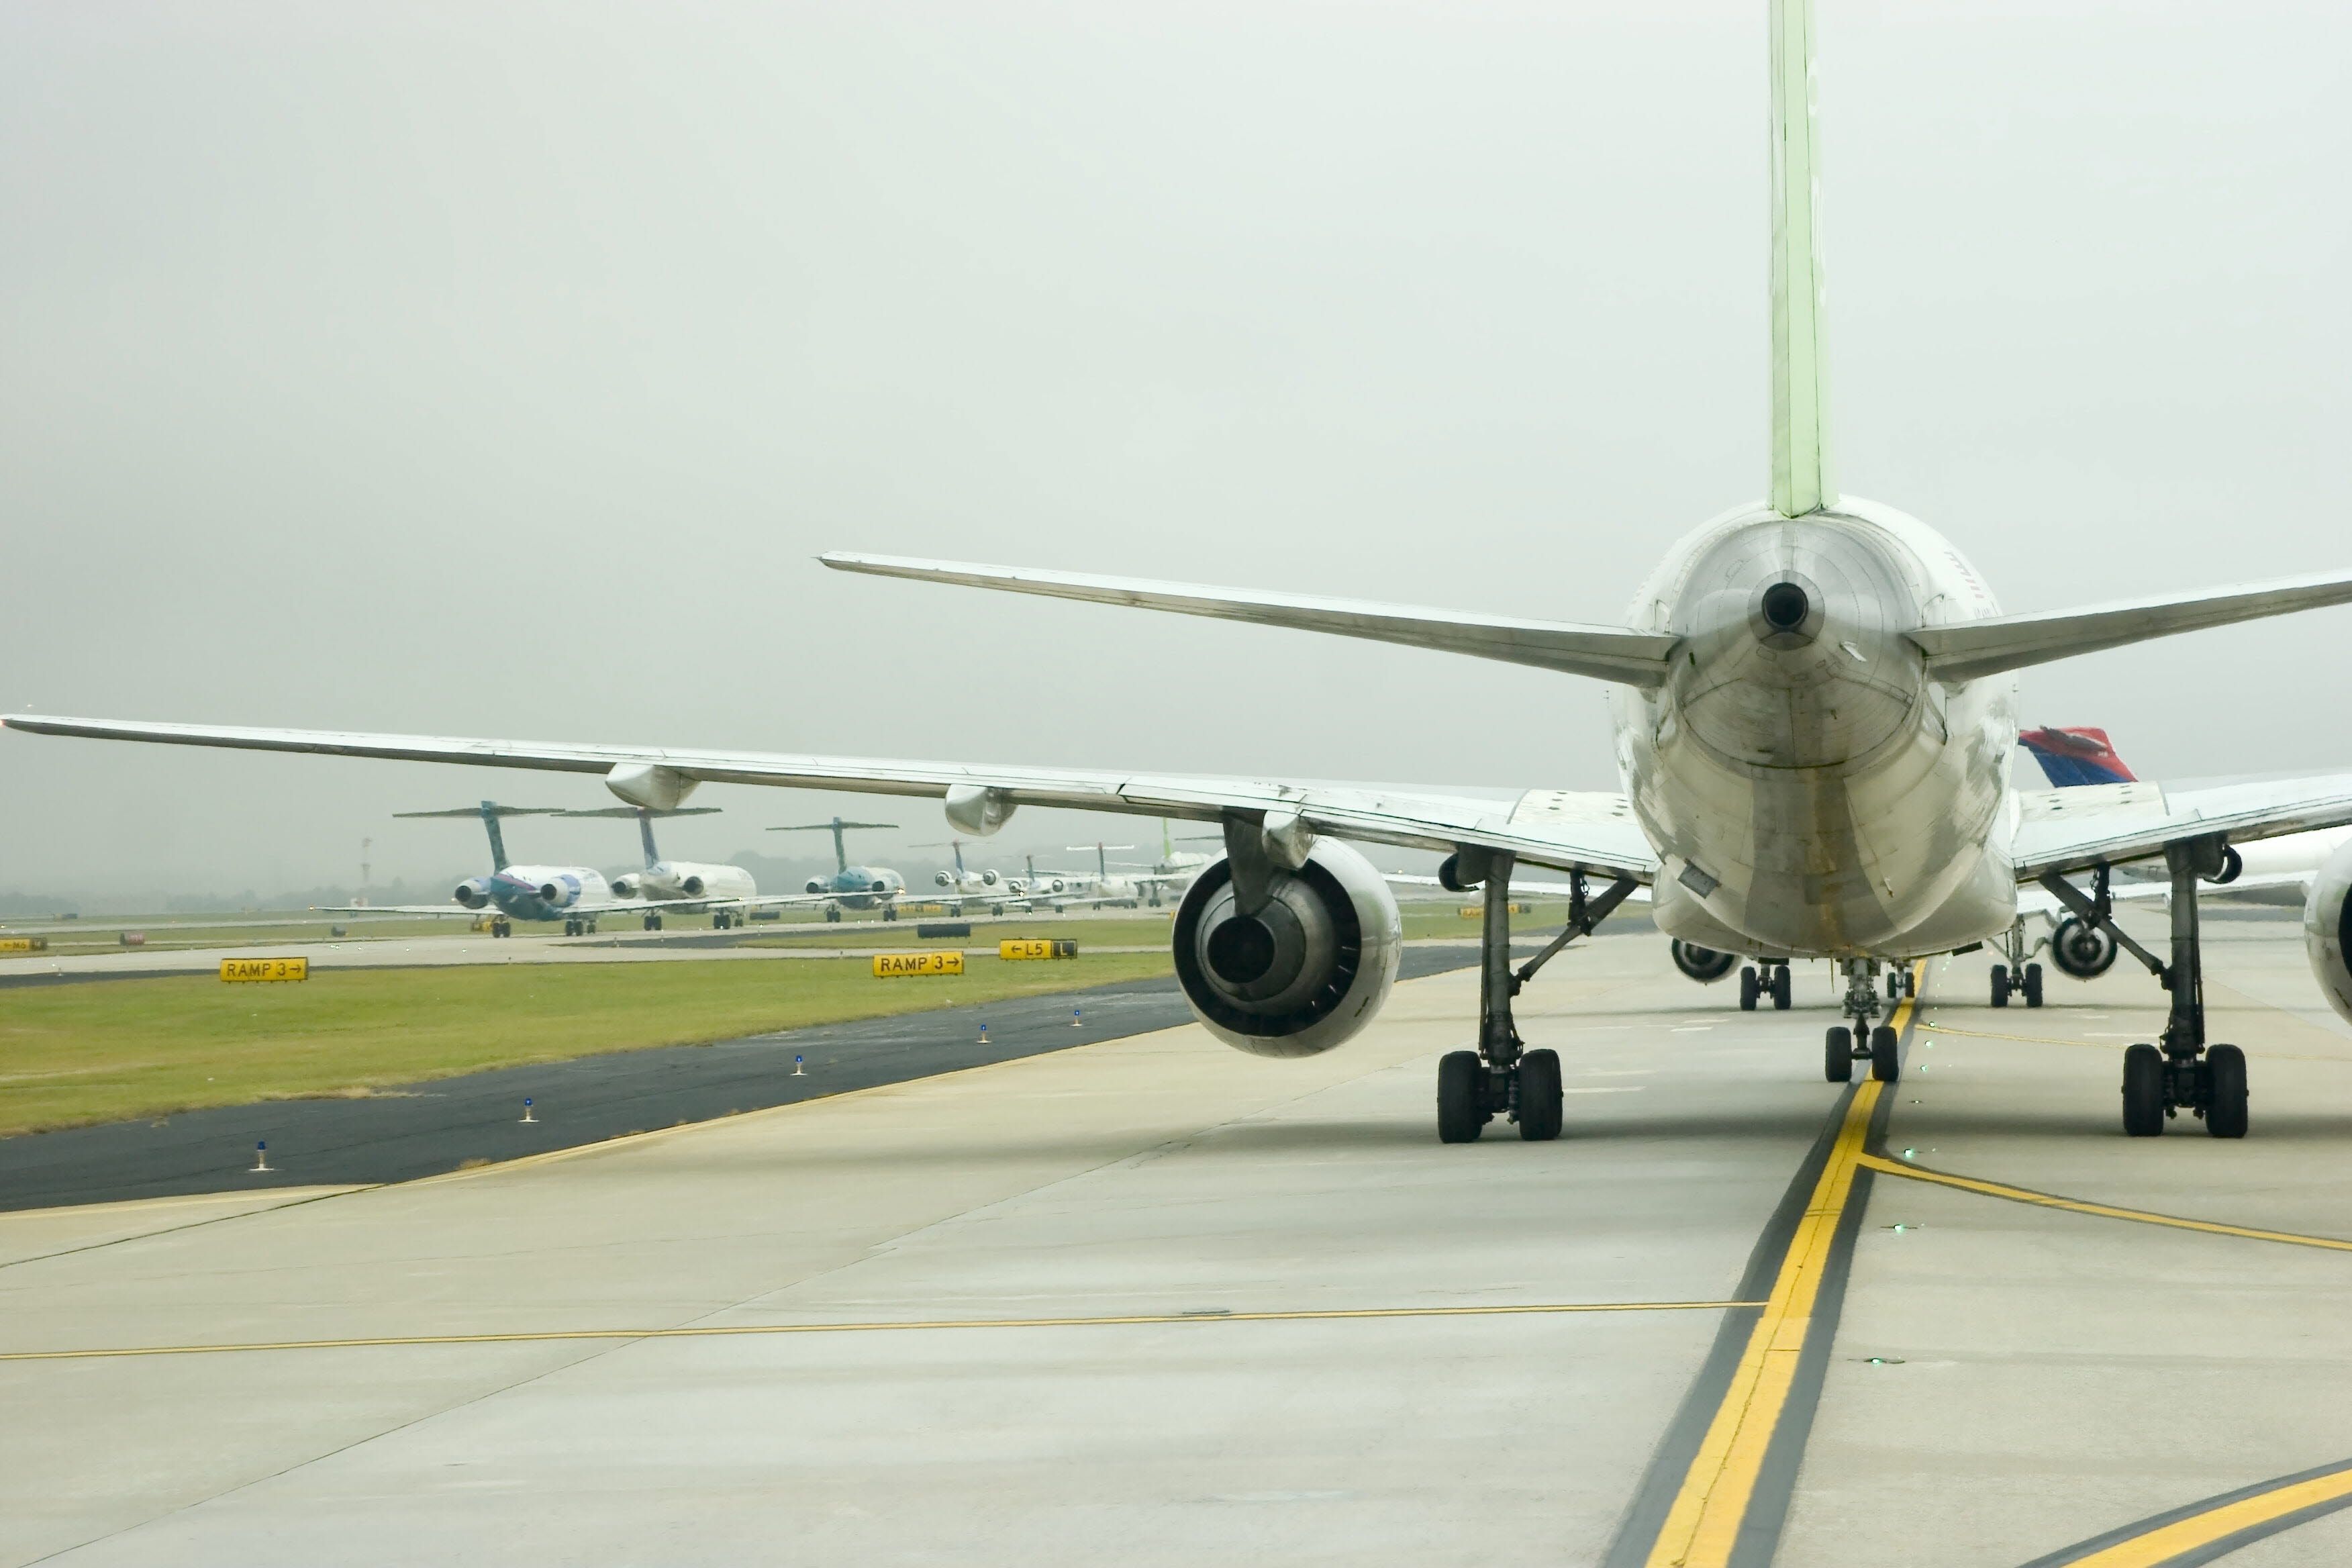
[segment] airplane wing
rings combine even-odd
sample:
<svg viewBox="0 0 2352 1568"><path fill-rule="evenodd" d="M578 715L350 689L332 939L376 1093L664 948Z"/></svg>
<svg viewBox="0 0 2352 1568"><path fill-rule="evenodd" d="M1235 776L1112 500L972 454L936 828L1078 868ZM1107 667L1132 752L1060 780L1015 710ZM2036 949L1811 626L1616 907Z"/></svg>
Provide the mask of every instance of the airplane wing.
<svg viewBox="0 0 2352 1568"><path fill-rule="evenodd" d="M581 743L541 742L9 715L0 724L26 732L125 741L510 767L653 779L674 791L708 782L938 797L957 794L996 812L1022 804L1214 822L1226 815L1296 814L1313 830L1339 838L1445 852L1465 845L1509 852L1530 864L1649 882L1659 866L1624 796L1612 792L1528 791L1513 801L1359 784L1299 784L1234 778Z"/></svg>
<svg viewBox="0 0 2352 1568"><path fill-rule="evenodd" d="M1444 884L1434 876L1390 872L1383 872L1383 879L1395 887L1428 890L1419 895L1456 899L1469 896L1444 889ZM1509 890L1514 898L1522 896L1563 897L1571 896L1575 890L1572 884L1526 880L1514 877ZM1628 895L1628 901L1647 901L1650 896L1648 889L1638 888ZM1588 889L1588 892L1596 892L1601 889Z"/></svg>
<svg viewBox="0 0 2352 1568"><path fill-rule="evenodd" d="M470 919L497 912L488 908L474 910L451 902L428 906L310 906L311 913L353 916L396 915L409 917L437 917Z"/></svg>
<svg viewBox="0 0 2352 1568"><path fill-rule="evenodd" d="M2020 794L2021 818L2011 847L2020 880L2032 881L2046 871L2074 872L2109 863L2161 856L2166 843L2214 833L2238 843L2352 824L2352 773L2179 789L2141 782Z"/></svg>

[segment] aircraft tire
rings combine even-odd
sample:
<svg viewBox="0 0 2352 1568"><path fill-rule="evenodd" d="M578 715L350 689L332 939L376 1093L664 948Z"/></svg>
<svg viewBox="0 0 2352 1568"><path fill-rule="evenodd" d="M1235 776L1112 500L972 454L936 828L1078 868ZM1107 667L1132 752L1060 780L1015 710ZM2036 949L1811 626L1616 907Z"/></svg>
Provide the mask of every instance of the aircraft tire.
<svg viewBox="0 0 2352 1568"><path fill-rule="evenodd" d="M1484 1068L1475 1051L1461 1050L1446 1054L1439 1063L1437 1091L1437 1118L1440 1141L1446 1143L1465 1143L1477 1140L1488 1117L1482 1101Z"/></svg>
<svg viewBox="0 0 2352 1568"><path fill-rule="evenodd" d="M2208 1133L2216 1138L2242 1139L2248 1128L2246 1065L2242 1049L2232 1045L2222 1044L2210 1047L2205 1058L2209 1095L2205 1119Z"/></svg>
<svg viewBox="0 0 2352 1568"><path fill-rule="evenodd" d="M1758 973L1753 965L1741 967L1739 983L1739 1005L1742 1011L1756 1011L1759 998L1760 989Z"/></svg>
<svg viewBox="0 0 2352 1568"><path fill-rule="evenodd" d="M1873 1079L1882 1083L1896 1081L1899 1075L1899 1037L1893 1026L1880 1025L1872 1030L1870 1038L1872 1072Z"/></svg>
<svg viewBox="0 0 2352 1568"><path fill-rule="evenodd" d="M1832 1083L1846 1083L1852 1080L1853 1067L1852 1029L1844 1026L1835 1026L1827 1029L1825 1036L1824 1070L1826 1080Z"/></svg>
<svg viewBox="0 0 2352 1568"><path fill-rule="evenodd" d="M2140 1042L2128 1047L2124 1058L2122 1092L2124 1131L2130 1137L2154 1137L2163 1132L2165 1116L2164 1093L2165 1063L2156 1046Z"/></svg>
<svg viewBox="0 0 2352 1568"><path fill-rule="evenodd" d="M1996 1008L2007 1007L2011 989L2009 968L2004 964L1997 963L1992 966L1990 989L1990 1005Z"/></svg>
<svg viewBox="0 0 2352 1568"><path fill-rule="evenodd" d="M2022 989L2028 1008L2040 1008L2043 1004L2043 967L2038 963L2030 963L2024 966Z"/></svg>
<svg viewBox="0 0 2352 1568"><path fill-rule="evenodd" d="M1792 1005L1792 982L1789 966L1784 963L1774 967L1770 984L1770 994L1775 1010L1789 1010Z"/></svg>
<svg viewBox="0 0 2352 1568"><path fill-rule="evenodd" d="M1563 1125L1563 1098L1560 1063L1556 1052L1547 1048L1526 1052L1518 1066L1519 1105L1518 1128L1522 1141L1536 1142L1557 1140Z"/></svg>

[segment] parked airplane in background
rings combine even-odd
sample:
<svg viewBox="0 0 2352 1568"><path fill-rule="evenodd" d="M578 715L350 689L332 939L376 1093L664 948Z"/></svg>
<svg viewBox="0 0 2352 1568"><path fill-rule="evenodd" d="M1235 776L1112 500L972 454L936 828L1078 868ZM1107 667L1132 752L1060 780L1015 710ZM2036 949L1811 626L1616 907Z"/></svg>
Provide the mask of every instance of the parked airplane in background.
<svg viewBox="0 0 2352 1568"><path fill-rule="evenodd" d="M830 831L835 845L837 868L832 879L811 878L805 885L805 892L826 899L824 919L838 922L844 909L861 910L878 908L885 921L897 921L896 900L905 887L904 879L894 869L877 867L851 867L845 857L845 831L852 829L895 829L898 825L848 821L837 816L823 823L771 827L769 831Z"/></svg>
<svg viewBox="0 0 2352 1568"><path fill-rule="evenodd" d="M495 909L489 927L493 937L510 937L512 921L562 922L566 936L593 933L600 915L640 911L653 905L618 899L600 871L584 866L520 865L509 862L499 822L511 816L562 815L557 808L518 808L486 800L475 807L394 814L404 819L478 817L486 828L494 868L489 876L472 878L458 885L453 894L454 906L343 906L321 911L359 915L467 916Z"/></svg>
<svg viewBox="0 0 2352 1568"><path fill-rule="evenodd" d="M664 858L657 850L652 825L654 818L717 814L718 807L680 807L659 811L635 805L558 811L551 814L562 817L635 818L639 826L644 868L612 879L612 893L623 900L642 900L685 910L709 910L715 929L727 929L740 923L751 907L808 901L804 899L761 899L752 873L734 865L676 861ZM648 907L643 917L644 930L663 929L665 910Z"/></svg>
<svg viewBox="0 0 2352 1568"><path fill-rule="evenodd" d="M1898 1077L1899 1038L1880 1018L1882 970L2003 938L2017 925L2024 883L2115 939L2110 869L2161 854L2171 879L2169 961L2145 954L2170 998L2161 1038L2123 1053L2123 1125L2132 1136L2158 1134L2179 1109L2232 1139L2248 1131L2245 1054L2207 1038L2197 911L2198 887L2246 842L2352 823L2352 774L2171 790L2139 784L2103 792L2012 790L2017 670L2138 641L2352 601L2350 572L2009 616L1952 542L1900 511L1835 490L1823 355L1813 16L1810 0L1774 0L1769 8L1770 458L1766 499L1725 511L1671 547L1619 625L1598 625L1022 568L850 554L822 558L837 570L1170 611L1465 654L1608 683L1622 792L1527 791L1515 803L1362 784L573 742L540 742L24 716L5 722L36 733L596 773L622 800L666 810L704 782L941 797L955 830L984 837L1024 805L1185 818L1221 825L1226 855L1194 879L1173 920L1173 959L1182 990L1206 1029L1245 1052L1294 1057L1331 1049L1367 1026L1397 978L1402 928L1394 895L1350 839L1440 852L1451 885L1486 887L1476 1047L1444 1057L1435 1085L1439 1138L1464 1142L1504 1115L1530 1141L1558 1137L1564 1110L1558 1054L1522 1044L1510 1000L1522 982L1645 883L1661 932L1709 952L1833 960L1844 968L1846 1024L1824 1032L1824 1076L1847 1082L1861 1059L1880 1081ZM1508 888L1522 860L1607 882L1536 960L1512 967ZM2305 920L2311 964L2334 1005L2352 1018L2352 851L2338 851L2315 879ZM1347 704L1379 723L1378 692L1300 691L1300 703ZM1501 552L1482 563L1497 578L1525 579L1527 561ZM1464 723L1446 766L1475 752L1480 724Z"/></svg>
<svg viewBox="0 0 2352 1568"><path fill-rule="evenodd" d="M953 869L940 869L933 877L937 886L949 891L948 901L951 912L961 915L966 900L987 900L991 913L1002 913L1004 900L1000 887L1003 880L995 869L970 870L965 866L961 851L966 840L960 837L914 847L951 847Z"/></svg>

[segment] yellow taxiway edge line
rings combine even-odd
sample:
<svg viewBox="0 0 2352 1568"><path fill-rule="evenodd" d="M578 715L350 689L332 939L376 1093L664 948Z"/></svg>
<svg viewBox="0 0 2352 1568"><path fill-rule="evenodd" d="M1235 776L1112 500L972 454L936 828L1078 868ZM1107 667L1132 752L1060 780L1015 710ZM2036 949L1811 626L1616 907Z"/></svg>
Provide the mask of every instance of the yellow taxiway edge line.
<svg viewBox="0 0 2352 1568"><path fill-rule="evenodd" d="M926 1320L826 1323L709 1325L376 1337L282 1342L0 1352L0 1363L297 1351L597 1341L684 1339L858 1332L1168 1325L1174 1324L1423 1319L1594 1313L1725 1310L1762 1306L1761 1302L1727 1300L1579 1303L1528 1303L1463 1306L1242 1311L1206 1311L1019 1319Z"/></svg>
<svg viewBox="0 0 2352 1568"><path fill-rule="evenodd" d="M2053 1568L2161 1568L2195 1552L2194 1563L2210 1561L2202 1549L2305 1510L2352 1500L2352 1463L2331 1471L2218 1504L2081 1555L2042 1560Z"/></svg>
<svg viewBox="0 0 2352 1568"><path fill-rule="evenodd" d="M2020 1203L2119 1220L2301 1247L2352 1252L2352 1240L2271 1230L2171 1215L2068 1198L1975 1178L1956 1175L1874 1155L1862 1154L1858 1163L1877 1172Z"/></svg>
<svg viewBox="0 0 2352 1568"><path fill-rule="evenodd" d="M1835 1142L1735 1373L1647 1558L1648 1568L1724 1568L1729 1562L1769 1447L1790 1394L1838 1227L1847 1207L1870 1123L1884 1085L1868 1079L1853 1091ZM1908 1023L1915 1003L1906 998L1890 1020L1898 1032Z"/></svg>

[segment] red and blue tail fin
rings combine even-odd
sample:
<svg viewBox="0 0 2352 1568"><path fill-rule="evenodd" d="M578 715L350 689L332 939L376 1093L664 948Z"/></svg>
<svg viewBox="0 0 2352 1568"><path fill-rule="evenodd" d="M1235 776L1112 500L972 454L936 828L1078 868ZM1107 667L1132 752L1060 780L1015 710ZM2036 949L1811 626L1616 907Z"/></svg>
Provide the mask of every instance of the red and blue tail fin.
<svg viewBox="0 0 2352 1568"><path fill-rule="evenodd" d="M2046 728L2021 732L2019 742L2032 753L2051 784L2058 789L2134 782L2136 777L2115 751L2106 733L2098 728Z"/></svg>

